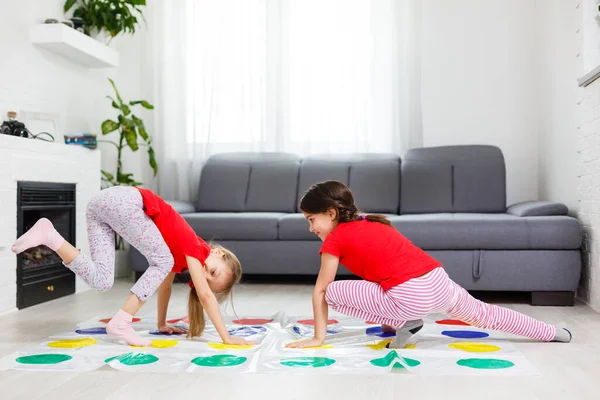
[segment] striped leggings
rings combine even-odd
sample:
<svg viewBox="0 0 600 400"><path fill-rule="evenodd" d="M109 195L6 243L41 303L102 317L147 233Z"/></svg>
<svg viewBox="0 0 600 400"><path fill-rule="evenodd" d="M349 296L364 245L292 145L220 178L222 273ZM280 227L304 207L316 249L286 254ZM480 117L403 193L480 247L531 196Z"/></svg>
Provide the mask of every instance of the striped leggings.
<svg viewBox="0 0 600 400"><path fill-rule="evenodd" d="M386 291L377 283L366 281L335 281L329 284L326 293L326 302L334 311L398 328L408 321L422 318L431 313L441 313L481 328L491 329L544 341L552 341L555 335L555 327L534 319L513 310L482 302L474 298L463 288L451 280L443 268L438 268L420 277L412 279Z"/></svg>

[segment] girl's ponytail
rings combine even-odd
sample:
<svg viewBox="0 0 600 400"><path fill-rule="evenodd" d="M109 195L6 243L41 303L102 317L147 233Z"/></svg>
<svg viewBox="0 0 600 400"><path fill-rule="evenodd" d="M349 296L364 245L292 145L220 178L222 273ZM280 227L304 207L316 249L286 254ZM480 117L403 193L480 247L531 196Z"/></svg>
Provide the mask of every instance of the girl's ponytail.
<svg viewBox="0 0 600 400"><path fill-rule="evenodd" d="M188 311L189 327L187 335L188 338L192 338L201 335L204 330L206 325L206 321L203 308L195 288L192 287L189 294L188 303Z"/></svg>

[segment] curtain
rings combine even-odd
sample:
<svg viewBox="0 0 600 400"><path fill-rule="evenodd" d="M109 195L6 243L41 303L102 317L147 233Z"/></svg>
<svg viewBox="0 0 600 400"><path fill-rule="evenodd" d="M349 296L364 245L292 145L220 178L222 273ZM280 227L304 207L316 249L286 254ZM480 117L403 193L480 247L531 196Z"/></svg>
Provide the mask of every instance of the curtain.
<svg viewBox="0 0 600 400"><path fill-rule="evenodd" d="M153 98L156 104L154 132L159 163L158 192L164 198L186 200L195 198L202 164L212 153L237 151L280 151L297 153L301 155L364 152L400 152L422 145L420 93L420 3L415 0L162 0L149 3L147 56L152 73Z"/></svg>

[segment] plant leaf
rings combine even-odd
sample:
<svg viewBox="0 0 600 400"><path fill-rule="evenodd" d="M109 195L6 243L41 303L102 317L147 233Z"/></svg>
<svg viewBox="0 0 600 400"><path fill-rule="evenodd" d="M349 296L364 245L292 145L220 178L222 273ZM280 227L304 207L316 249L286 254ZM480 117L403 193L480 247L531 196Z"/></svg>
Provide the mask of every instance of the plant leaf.
<svg viewBox="0 0 600 400"><path fill-rule="evenodd" d="M63 9L65 13L68 12L77 1L78 0L67 0L64 5L64 7Z"/></svg>
<svg viewBox="0 0 600 400"><path fill-rule="evenodd" d="M126 3L134 5L141 5L145 6L146 4L146 0L125 0Z"/></svg>
<svg viewBox="0 0 600 400"><path fill-rule="evenodd" d="M124 185L135 186L141 185L143 183L139 182L135 181L135 180L132 173L128 173L126 174L120 173L117 178L119 183Z"/></svg>
<svg viewBox="0 0 600 400"><path fill-rule="evenodd" d="M102 134L105 135L118 129L120 125L116 122L108 119L102 123Z"/></svg>
<svg viewBox="0 0 600 400"><path fill-rule="evenodd" d="M111 174L103 170L101 170L101 172L103 176L103 180L104 180L108 181L112 183L114 180L114 176Z"/></svg>
<svg viewBox="0 0 600 400"><path fill-rule="evenodd" d="M123 105L123 101L118 91L114 82L111 78L108 78L115 92L120 105L122 106Z"/></svg>
<svg viewBox="0 0 600 400"><path fill-rule="evenodd" d="M129 106L125 104L123 104L123 107L122 105L121 109L126 117L128 115L131 113Z"/></svg>
<svg viewBox="0 0 600 400"><path fill-rule="evenodd" d="M156 176L158 168L157 162L156 162L155 158L155 154L153 148L149 146L148 148L149 164L153 170L153 176Z"/></svg>
<svg viewBox="0 0 600 400"><path fill-rule="evenodd" d="M132 151L137 151L139 148L137 141L137 135L135 131L136 130L130 130L125 133L125 138L129 147L130 147Z"/></svg>
<svg viewBox="0 0 600 400"><path fill-rule="evenodd" d="M145 128L143 121L134 115L132 115L132 119L136 125L138 129L138 131L141 137L146 141L148 141L149 136Z"/></svg>
<svg viewBox="0 0 600 400"><path fill-rule="evenodd" d="M144 100L139 100L135 101L132 101L128 104L133 105L141 104L144 108L149 109L154 109L154 106Z"/></svg>

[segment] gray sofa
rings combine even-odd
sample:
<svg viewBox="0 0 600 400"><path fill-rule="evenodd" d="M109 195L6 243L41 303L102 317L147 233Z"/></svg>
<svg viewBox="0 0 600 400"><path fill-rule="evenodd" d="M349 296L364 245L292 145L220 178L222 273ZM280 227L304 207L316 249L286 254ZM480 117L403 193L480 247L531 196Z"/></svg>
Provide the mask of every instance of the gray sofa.
<svg viewBox="0 0 600 400"><path fill-rule="evenodd" d="M317 275L320 263L318 252L321 242L308 229L308 223L296 207L302 195L311 184L326 180L339 180L349 185L362 212L386 214L395 227L414 243L442 262L452 279L468 290L532 292L531 303L537 305L572 305L580 277L582 230L577 219L567 216L567 207L563 204L535 201L506 206L505 164L502 153L497 147L473 145L411 149L402 158L392 154L357 154L342 156L313 156L304 158L288 153L235 153L214 155L208 159L202 171L197 199L194 203L170 202L187 220L200 237L206 240L216 240L236 253L243 264L244 274ZM146 260L133 248L131 254L134 271L142 272L147 268ZM339 269L340 276L351 274L344 268Z"/></svg>

